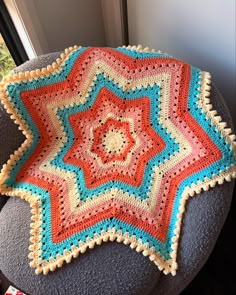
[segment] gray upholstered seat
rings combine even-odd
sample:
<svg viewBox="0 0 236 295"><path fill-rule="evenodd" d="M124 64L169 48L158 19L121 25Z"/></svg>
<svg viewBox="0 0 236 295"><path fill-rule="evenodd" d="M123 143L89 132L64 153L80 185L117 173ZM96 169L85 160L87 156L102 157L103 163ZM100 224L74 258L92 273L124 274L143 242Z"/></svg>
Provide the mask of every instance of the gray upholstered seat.
<svg viewBox="0 0 236 295"><path fill-rule="evenodd" d="M178 259L179 268L175 277L163 275L148 258L126 246L115 242L111 242L98 246L77 258L71 263L45 276L41 275L36 276L33 269L29 267L28 251L30 219L30 205L19 198L10 198L3 207L4 197L0 197L0 204L3 208L0 212L0 268L5 276L17 286L29 294L33 295L56 294L77 294L81 295L92 294L109 294L129 295L162 294L166 295L177 294L187 286L204 264L212 251L228 212L233 190L233 183L227 183L194 197L188 201L187 210L184 217ZM23 137L9 118L5 111L0 109L0 128L1 132L0 141L0 166L8 157L11 152L16 149L23 139ZM41 67L53 62L60 53L53 53L28 62L18 68L17 71L30 70ZM228 110L214 85L211 94L211 100L225 122L232 125Z"/></svg>

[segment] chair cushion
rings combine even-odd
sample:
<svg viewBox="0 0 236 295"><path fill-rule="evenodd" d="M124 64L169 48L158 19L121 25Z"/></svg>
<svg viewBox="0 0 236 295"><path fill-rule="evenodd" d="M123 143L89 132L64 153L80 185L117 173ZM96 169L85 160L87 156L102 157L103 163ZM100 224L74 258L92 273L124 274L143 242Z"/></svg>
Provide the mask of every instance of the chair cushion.
<svg viewBox="0 0 236 295"><path fill-rule="evenodd" d="M20 288L30 294L114 294L177 294L186 287L203 265L211 253L228 212L233 189L233 183L225 183L188 201L187 209L183 221L182 234L180 242L178 260L179 268L176 277L162 275L158 270L146 257L122 244L114 243L106 243L82 255L64 268L59 269L45 277L35 275L34 270L29 268L28 251L30 218L31 214L29 204L22 200L15 198L9 199L0 213L0 247L2 252L0 256L0 268L4 274ZM0 123L4 125L0 146L4 146L4 153L1 149L0 165L6 160L11 152L19 145L23 138L9 118L5 111L1 110ZM24 71L42 67L53 62L60 53L43 56L18 67L16 71ZM218 91L213 87L211 93L211 101L225 121L231 124L229 113Z"/></svg>

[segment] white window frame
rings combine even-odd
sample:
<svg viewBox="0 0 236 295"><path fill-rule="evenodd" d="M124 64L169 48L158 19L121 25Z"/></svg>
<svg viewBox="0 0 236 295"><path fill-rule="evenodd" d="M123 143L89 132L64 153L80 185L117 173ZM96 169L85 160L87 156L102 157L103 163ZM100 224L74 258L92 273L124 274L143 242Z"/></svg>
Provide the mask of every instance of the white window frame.
<svg viewBox="0 0 236 295"><path fill-rule="evenodd" d="M47 43L43 34L40 23L37 17L37 13L34 13L34 6L33 1L29 2L31 9L32 7L30 14L24 1L20 0L3 0L11 17L20 38L27 54L30 60L34 58L45 53L45 48L48 48ZM40 42L36 32L34 28L35 23L37 23L37 31L41 33L40 36ZM31 21L32 17L34 20L34 25Z"/></svg>

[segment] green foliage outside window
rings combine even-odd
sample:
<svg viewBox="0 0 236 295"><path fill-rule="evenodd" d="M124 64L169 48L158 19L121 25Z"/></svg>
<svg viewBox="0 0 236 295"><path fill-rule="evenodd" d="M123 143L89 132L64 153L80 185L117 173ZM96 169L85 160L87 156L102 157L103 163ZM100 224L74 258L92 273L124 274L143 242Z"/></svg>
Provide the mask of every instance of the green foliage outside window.
<svg viewBox="0 0 236 295"><path fill-rule="evenodd" d="M3 77L9 73L15 66L15 64L13 58L12 58L8 49L5 43L4 42L0 42L0 82L1 81ZM1 35L0 37L0 41L1 41Z"/></svg>

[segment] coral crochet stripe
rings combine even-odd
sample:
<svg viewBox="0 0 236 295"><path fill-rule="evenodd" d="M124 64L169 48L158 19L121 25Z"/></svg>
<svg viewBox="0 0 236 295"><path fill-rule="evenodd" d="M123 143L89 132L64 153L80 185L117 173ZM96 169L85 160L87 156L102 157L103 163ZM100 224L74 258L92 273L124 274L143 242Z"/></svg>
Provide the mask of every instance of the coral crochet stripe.
<svg viewBox="0 0 236 295"><path fill-rule="evenodd" d="M30 203L32 214L30 245L30 266L35 268L37 273L47 274L86 250L109 240L123 243L148 257L166 274L170 273L175 274L177 267L177 250L182 218L188 198L236 176L235 137L212 108L209 98L210 90L210 75L188 64L160 52L150 51L139 46L116 48L87 48L74 46L69 48L51 65L46 68L5 77L0 87L0 97L5 108L25 136L25 140L2 168L0 176L0 193L10 196L21 197Z"/></svg>

